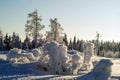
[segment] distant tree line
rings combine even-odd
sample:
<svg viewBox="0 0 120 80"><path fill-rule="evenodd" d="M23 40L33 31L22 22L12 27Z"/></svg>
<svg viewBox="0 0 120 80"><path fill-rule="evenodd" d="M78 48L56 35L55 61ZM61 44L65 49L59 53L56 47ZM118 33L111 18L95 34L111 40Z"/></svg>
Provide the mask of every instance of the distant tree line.
<svg viewBox="0 0 120 80"><path fill-rule="evenodd" d="M13 48L20 48L21 50L22 46L22 43L20 37L19 39L19 35L16 35L14 31L12 37L7 34L5 35L7 36L2 37L4 36L0 36L0 51L7 51Z"/></svg>
<svg viewBox="0 0 120 80"><path fill-rule="evenodd" d="M91 40L87 41L85 40L81 40L77 39L76 41L76 35L73 39L72 41L71 38L68 45L68 49L70 50L74 49L75 50L79 50L77 51L83 52L83 46L85 42L90 42L94 43L95 47L95 55L104 57L115 58L120 58L120 42L116 42L112 41L113 42L109 41L102 41L104 40L99 41L98 39L96 40Z"/></svg>
<svg viewBox="0 0 120 80"><path fill-rule="evenodd" d="M22 42L19 36L19 35L14 32L13 32L12 36L11 36L6 33L6 35L4 36L0 36L0 51L9 51L9 50L14 48L25 49L32 49L40 47L45 43L49 41L50 40L44 39L40 39L37 43L37 45L34 39L32 41L27 35L24 41ZM65 37L61 38L63 39L62 42L62 43L66 43L66 45L68 45L67 38Z"/></svg>

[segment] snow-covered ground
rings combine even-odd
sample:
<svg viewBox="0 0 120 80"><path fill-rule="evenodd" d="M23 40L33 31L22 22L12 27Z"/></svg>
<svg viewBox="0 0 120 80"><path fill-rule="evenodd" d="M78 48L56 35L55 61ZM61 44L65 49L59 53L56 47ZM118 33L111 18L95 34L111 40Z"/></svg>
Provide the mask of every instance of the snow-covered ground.
<svg viewBox="0 0 120 80"><path fill-rule="evenodd" d="M20 64L16 64L14 65L8 62L9 61L4 61L4 63L0 63L0 79L6 80L10 79L9 80L15 79L14 80L16 79L19 80L27 80L31 79L34 80L32 79L39 80L47 80L45 79L54 80L68 79L72 80L70 79L76 79L76 78L88 73L87 71L79 71L78 75L50 75L49 73L49 75L44 72L38 71L36 70L36 66L34 65L38 64L36 62L28 63ZM120 80L120 59L111 59L114 63L114 65L112 67L112 80ZM0 54L0 58L6 60L6 54ZM100 57L95 58L99 60L102 59L107 59L109 58Z"/></svg>
<svg viewBox="0 0 120 80"><path fill-rule="evenodd" d="M2 52L0 52L0 80L68 80L77 79L79 80L81 76L83 76L89 73L90 74L86 69L84 71L81 66L83 63L84 65L83 60L84 62L82 53L79 52L74 50L72 51L68 51L66 47L66 46L58 44L59 43L54 42L52 43L48 43L42 48L44 49L38 48L39 49L28 50L14 49L10 51ZM120 80L120 59L114 59L110 58L100 57L93 56L93 57L94 58L89 58L87 64L89 64L89 59L94 61L94 64L97 63L102 60L105 61L102 59L108 59L113 63L112 67L112 71L111 75L112 80ZM90 51L88 47L86 53L88 53L88 52L92 54L93 51ZM107 65L109 68L109 63L107 63ZM111 73L111 70L108 68L107 67L108 71L110 70ZM102 63L103 65L105 64L103 63ZM98 68L99 70L99 65ZM92 55L90 56L92 57ZM89 66L91 65L87 65ZM95 70L94 68L93 70ZM60 75L57 75L58 74Z"/></svg>

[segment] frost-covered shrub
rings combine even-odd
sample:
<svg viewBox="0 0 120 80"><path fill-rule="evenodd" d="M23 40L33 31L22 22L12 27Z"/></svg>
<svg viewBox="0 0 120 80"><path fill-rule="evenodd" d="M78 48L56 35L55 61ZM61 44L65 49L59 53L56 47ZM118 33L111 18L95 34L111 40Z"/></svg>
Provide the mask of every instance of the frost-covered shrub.
<svg viewBox="0 0 120 80"><path fill-rule="evenodd" d="M105 57L112 58L118 58L119 54L119 52L115 52L115 54L113 51L109 51L105 53Z"/></svg>
<svg viewBox="0 0 120 80"><path fill-rule="evenodd" d="M73 75L77 74L78 70L82 67L84 59L83 58L83 53L79 52L75 50L71 50L69 51L68 52L68 53L70 57L68 57L72 60L70 60L72 63L72 74L75 74Z"/></svg>
<svg viewBox="0 0 120 80"><path fill-rule="evenodd" d="M83 49L84 57L84 62L83 67L86 67L86 70L91 70L93 67L92 60L93 62L94 52L94 44L89 42L88 42L84 44L84 51Z"/></svg>
<svg viewBox="0 0 120 80"><path fill-rule="evenodd" d="M10 63L15 64L16 64L29 63L30 62L28 58L26 57L21 57L17 58L12 58L10 59Z"/></svg>
<svg viewBox="0 0 120 80"><path fill-rule="evenodd" d="M47 64L49 66L50 70L51 71L52 71L57 74L63 74L65 71L68 66L69 68L68 64L69 66L68 62L69 58L67 55L67 47L62 45L60 45L56 42L52 42L50 43L46 43L43 48L44 54L41 56L39 61L41 62L39 65L42 63L41 67L42 66L46 66L47 68ZM47 58L45 57L48 56Z"/></svg>
<svg viewBox="0 0 120 80"><path fill-rule="evenodd" d="M40 50L36 49L34 49L30 51L31 50L27 51L15 48L13 49L11 49L7 55L7 60L11 61L11 63L27 63L35 61L37 61L41 54Z"/></svg>
<svg viewBox="0 0 120 80"><path fill-rule="evenodd" d="M41 56L42 52L41 53L41 49L36 48L31 51L35 57Z"/></svg>
<svg viewBox="0 0 120 80"><path fill-rule="evenodd" d="M13 48L15 49L10 49L12 50L8 52L7 56L7 60L11 60L13 58L19 58L21 55L21 49Z"/></svg>
<svg viewBox="0 0 120 80"><path fill-rule="evenodd" d="M87 74L76 79L77 80L102 80L100 79L105 80L109 80L109 79L111 75L111 67L113 64L111 60L107 59L103 59L99 61L92 70L92 71Z"/></svg>
<svg viewBox="0 0 120 80"><path fill-rule="evenodd" d="M67 53L67 47L64 45L56 43L58 42L52 41L54 42L49 42L44 45L43 47L44 55L43 53L38 62L38 65L37 65L39 69L42 68L46 71L52 72L54 74L77 74L78 70L78 68L79 70L82 64L83 60L82 54L81 56L80 53L76 51L72 51L70 52L75 54L71 54Z"/></svg>
<svg viewBox="0 0 120 80"><path fill-rule="evenodd" d="M33 53L29 53L31 52L28 53L23 56L27 57L30 62L33 61L35 61L35 57L34 57Z"/></svg>

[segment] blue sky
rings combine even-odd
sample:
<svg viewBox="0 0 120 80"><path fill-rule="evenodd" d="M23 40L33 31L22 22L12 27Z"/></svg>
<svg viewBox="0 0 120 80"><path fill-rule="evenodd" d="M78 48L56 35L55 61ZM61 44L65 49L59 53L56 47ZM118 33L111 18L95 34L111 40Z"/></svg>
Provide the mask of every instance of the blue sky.
<svg viewBox="0 0 120 80"><path fill-rule="evenodd" d="M43 21L40 23L43 24L47 27L43 30L45 31L50 29L48 27L49 23L49 19L52 18L58 18L58 20L64 29L64 32L67 33L68 37L69 38L73 38L74 34L77 38L87 40L95 39L96 33L97 32L99 32L101 35L101 39L105 40L104 41L108 40L113 41L111 40L120 41L120 0L0 0L0 26L4 33L9 33L11 36L13 31L14 32L19 33L19 35L23 40L25 36L25 31L24 31L27 18L27 14L30 13L36 9L38 9L39 15L42 16Z"/></svg>

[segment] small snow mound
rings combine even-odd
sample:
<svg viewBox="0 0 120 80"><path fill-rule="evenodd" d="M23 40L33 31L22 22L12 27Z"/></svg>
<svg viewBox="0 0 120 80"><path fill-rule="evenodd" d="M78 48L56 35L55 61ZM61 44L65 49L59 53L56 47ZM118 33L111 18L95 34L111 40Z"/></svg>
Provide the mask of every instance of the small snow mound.
<svg viewBox="0 0 120 80"><path fill-rule="evenodd" d="M103 59L99 61L95 66L92 71L85 75L78 78L76 79L79 80L102 80L100 79L105 80L109 80L111 76L111 67L113 64L111 60L105 59Z"/></svg>
<svg viewBox="0 0 120 80"><path fill-rule="evenodd" d="M10 50L12 51L10 52L21 54L22 50L23 49L14 48Z"/></svg>
<svg viewBox="0 0 120 80"><path fill-rule="evenodd" d="M21 49L15 48L13 49L12 49L8 52L7 56L7 60L10 61L10 62L15 64L20 63L27 63L37 61L40 56L41 56L41 52L40 49L35 49L31 50L27 51L29 50L26 51Z"/></svg>

